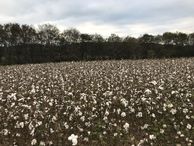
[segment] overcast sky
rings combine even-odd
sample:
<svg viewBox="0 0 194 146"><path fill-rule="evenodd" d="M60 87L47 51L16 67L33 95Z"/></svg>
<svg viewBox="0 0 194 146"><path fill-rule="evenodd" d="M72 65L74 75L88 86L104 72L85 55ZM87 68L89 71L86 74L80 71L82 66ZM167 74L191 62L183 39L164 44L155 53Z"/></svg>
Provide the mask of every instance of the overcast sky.
<svg viewBox="0 0 194 146"><path fill-rule="evenodd" d="M171 32L180 31L188 33L194 32L194 0L0 0L0 23L16 22L23 24L31 24L36 25L45 23L49 23L57 25L61 30L71 27L75 27L83 33L99 33L105 36L115 33L121 36L131 35L132 36L138 36L145 33L156 34L160 34L167 31L173 31Z"/></svg>

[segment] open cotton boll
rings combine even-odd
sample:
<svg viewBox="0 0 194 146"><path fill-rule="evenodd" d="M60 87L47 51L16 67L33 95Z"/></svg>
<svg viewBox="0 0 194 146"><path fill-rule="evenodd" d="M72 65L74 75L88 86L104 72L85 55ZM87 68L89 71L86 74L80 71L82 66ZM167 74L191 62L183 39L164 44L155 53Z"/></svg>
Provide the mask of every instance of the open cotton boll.
<svg viewBox="0 0 194 146"><path fill-rule="evenodd" d="M36 145L37 144L37 140L35 139L34 138L31 142L31 145Z"/></svg>
<svg viewBox="0 0 194 146"><path fill-rule="evenodd" d="M123 128L127 131L128 131L129 125L130 124L126 123L123 125Z"/></svg>
<svg viewBox="0 0 194 146"><path fill-rule="evenodd" d="M157 83L156 81L151 81L150 83L154 85L158 84Z"/></svg>
<svg viewBox="0 0 194 146"><path fill-rule="evenodd" d="M153 92L149 89L146 89L145 92L147 94L151 94Z"/></svg>
<svg viewBox="0 0 194 146"><path fill-rule="evenodd" d="M124 112L122 112L121 115L121 117L126 117L126 113Z"/></svg>
<svg viewBox="0 0 194 146"><path fill-rule="evenodd" d="M67 138L69 139L67 140L72 141L72 145L77 145L78 141L77 142L78 136L77 135L71 134L72 135Z"/></svg>

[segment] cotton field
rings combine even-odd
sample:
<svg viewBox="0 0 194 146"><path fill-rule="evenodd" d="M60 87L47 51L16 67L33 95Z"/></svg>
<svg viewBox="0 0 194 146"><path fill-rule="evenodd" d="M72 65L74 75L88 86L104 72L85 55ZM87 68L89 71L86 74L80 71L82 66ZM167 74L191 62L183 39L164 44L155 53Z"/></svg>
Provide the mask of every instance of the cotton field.
<svg viewBox="0 0 194 146"><path fill-rule="evenodd" d="M2 66L0 68L0 146L28 146L32 145L37 146L69 146L73 145L84 146L174 146L194 146L194 58L186 59L142 60L108 61L80 62L51 63L45 64Z"/></svg>

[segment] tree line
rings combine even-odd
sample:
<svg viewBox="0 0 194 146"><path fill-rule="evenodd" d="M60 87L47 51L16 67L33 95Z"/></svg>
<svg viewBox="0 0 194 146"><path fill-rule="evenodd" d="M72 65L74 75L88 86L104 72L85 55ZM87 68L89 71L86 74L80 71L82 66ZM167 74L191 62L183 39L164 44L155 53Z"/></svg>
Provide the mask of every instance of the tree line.
<svg viewBox="0 0 194 146"><path fill-rule="evenodd" d="M153 58L176 57L187 57L194 56L194 52L193 48L194 44L194 33L188 34L180 32L166 32L161 35L157 35L145 34L137 38L131 37L132 36L120 37L115 34L111 34L109 37L105 38L99 34L92 34L80 33L77 29L73 28L66 29L62 32L55 26L50 24L46 24L40 25L36 29L34 26L25 24L21 25L17 23L7 23L9 24L0 25L0 63L3 64L29 63L50 62L56 61L75 60L84 60L107 59L114 59Z"/></svg>

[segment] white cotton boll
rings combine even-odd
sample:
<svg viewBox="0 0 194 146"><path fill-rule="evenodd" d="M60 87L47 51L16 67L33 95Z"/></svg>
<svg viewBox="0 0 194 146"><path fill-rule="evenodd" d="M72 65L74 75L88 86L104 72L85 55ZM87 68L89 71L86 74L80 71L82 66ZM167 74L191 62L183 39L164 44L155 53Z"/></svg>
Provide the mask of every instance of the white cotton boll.
<svg viewBox="0 0 194 146"><path fill-rule="evenodd" d="M88 139L90 138L86 137L82 140L88 142L90 140Z"/></svg>
<svg viewBox="0 0 194 146"><path fill-rule="evenodd" d="M150 83L154 85L158 84L157 83L156 81L151 81Z"/></svg>
<svg viewBox="0 0 194 146"><path fill-rule="evenodd" d="M171 94L173 95L178 93L178 91L172 91Z"/></svg>
<svg viewBox="0 0 194 146"><path fill-rule="evenodd" d="M142 129L147 129L149 125L147 124L143 124L145 125L140 128Z"/></svg>
<svg viewBox="0 0 194 146"><path fill-rule="evenodd" d="M111 91L107 91L104 93L103 94L105 97L113 95L113 92Z"/></svg>
<svg viewBox="0 0 194 146"><path fill-rule="evenodd" d="M82 112L80 110L78 113L79 116L82 116Z"/></svg>
<svg viewBox="0 0 194 146"><path fill-rule="evenodd" d="M142 115L143 117L142 112L137 112L139 113L135 116L140 117L142 117Z"/></svg>
<svg viewBox="0 0 194 146"><path fill-rule="evenodd" d="M149 135L149 137L151 140L156 139L156 136L152 135Z"/></svg>
<svg viewBox="0 0 194 146"><path fill-rule="evenodd" d="M105 116L108 116L109 114L109 113L106 109Z"/></svg>
<svg viewBox="0 0 194 146"><path fill-rule="evenodd" d="M13 103L12 102L11 107L15 106L15 103Z"/></svg>
<svg viewBox="0 0 194 146"><path fill-rule="evenodd" d="M164 87L160 86L159 85L158 89L163 90L164 90Z"/></svg>
<svg viewBox="0 0 194 146"><path fill-rule="evenodd" d="M85 126L90 127L91 125L91 123L89 122L87 122L86 121Z"/></svg>
<svg viewBox="0 0 194 146"><path fill-rule="evenodd" d="M147 98L143 97L141 99L143 102L147 100L145 99Z"/></svg>
<svg viewBox="0 0 194 146"><path fill-rule="evenodd" d="M119 115L121 111L120 107L118 110L117 108L117 112Z"/></svg>
<svg viewBox="0 0 194 146"><path fill-rule="evenodd" d="M19 125L19 127L23 128L24 126L24 122L20 122Z"/></svg>
<svg viewBox="0 0 194 146"><path fill-rule="evenodd" d="M53 145L53 142L51 141L49 141L49 145Z"/></svg>
<svg viewBox="0 0 194 146"><path fill-rule="evenodd" d="M53 133L54 131L51 127L50 129L50 133Z"/></svg>
<svg viewBox="0 0 194 146"><path fill-rule="evenodd" d="M42 125L42 121L38 121L36 125L37 128L38 126Z"/></svg>
<svg viewBox="0 0 194 146"><path fill-rule="evenodd" d="M123 125L123 128L127 131L128 131L129 125L130 124L126 123Z"/></svg>
<svg viewBox="0 0 194 146"><path fill-rule="evenodd" d="M92 111L95 111L97 109L94 107L92 107Z"/></svg>
<svg viewBox="0 0 194 146"><path fill-rule="evenodd" d="M177 134L180 135L181 135L181 131L178 131Z"/></svg>
<svg viewBox="0 0 194 146"><path fill-rule="evenodd" d="M9 131L7 129L3 129L3 135L5 135L5 136L9 134Z"/></svg>
<svg viewBox="0 0 194 146"><path fill-rule="evenodd" d="M170 111L173 115L176 114L177 110L175 109L171 109Z"/></svg>
<svg viewBox="0 0 194 146"><path fill-rule="evenodd" d="M128 105L128 101L126 99L122 98L121 101L121 102L124 106L125 107L129 106Z"/></svg>
<svg viewBox="0 0 194 146"><path fill-rule="evenodd" d="M79 128L79 131L82 132L85 130L83 128Z"/></svg>
<svg viewBox="0 0 194 146"><path fill-rule="evenodd" d="M74 110L75 113L79 112L80 108L81 107L76 106Z"/></svg>
<svg viewBox="0 0 194 146"><path fill-rule="evenodd" d="M131 113L134 113L135 111L135 109L131 107L129 107Z"/></svg>
<svg viewBox="0 0 194 146"><path fill-rule="evenodd" d="M151 94L153 92L151 90L147 89L145 91L146 94Z"/></svg>
<svg viewBox="0 0 194 146"><path fill-rule="evenodd" d="M69 117L69 121L72 121L73 118L72 113Z"/></svg>
<svg viewBox="0 0 194 146"><path fill-rule="evenodd" d="M189 124L187 124L187 129L191 130L190 129L193 127Z"/></svg>
<svg viewBox="0 0 194 146"><path fill-rule="evenodd" d="M16 137L20 137L22 135L20 133L16 133Z"/></svg>
<svg viewBox="0 0 194 146"><path fill-rule="evenodd" d="M85 120L85 116L81 116L83 117L80 117L80 120L84 122Z"/></svg>
<svg viewBox="0 0 194 146"><path fill-rule="evenodd" d="M184 112L185 114L188 113L188 109L184 108L183 110L183 114Z"/></svg>
<svg viewBox="0 0 194 146"><path fill-rule="evenodd" d="M35 139L34 138L31 142L31 145L36 145L37 144L37 140Z"/></svg>
<svg viewBox="0 0 194 146"><path fill-rule="evenodd" d="M106 105L109 106L110 104L110 102L106 102Z"/></svg>
<svg viewBox="0 0 194 146"><path fill-rule="evenodd" d="M157 89L154 90L156 95L157 93L158 95L158 90Z"/></svg>
<svg viewBox="0 0 194 146"><path fill-rule="evenodd" d="M153 112L151 116L154 118L156 117L154 113Z"/></svg>
<svg viewBox="0 0 194 146"><path fill-rule="evenodd" d="M20 128L20 123L17 122L19 121L17 121L14 127L16 128Z"/></svg>
<svg viewBox="0 0 194 146"><path fill-rule="evenodd" d="M105 131L102 133L105 135L108 133Z"/></svg>
<svg viewBox="0 0 194 146"><path fill-rule="evenodd" d="M189 79L192 77L190 75L186 77Z"/></svg>
<svg viewBox="0 0 194 146"><path fill-rule="evenodd" d="M34 136L35 129L33 128L30 133L30 135Z"/></svg>
<svg viewBox="0 0 194 146"><path fill-rule="evenodd" d="M115 123L114 122L113 126L117 127L117 124Z"/></svg>
<svg viewBox="0 0 194 146"><path fill-rule="evenodd" d="M24 119L27 120L29 115L28 114L24 114Z"/></svg>
<svg viewBox="0 0 194 146"><path fill-rule="evenodd" d="M34 126L33 125L31 121L28 127L30 130L33 129Z"/></svg>
<svg viewBox="0 0 194 146"><path fill-rule="evenodd" d="M121 115L121 117L126 117L126 113L124 112L122 112Z"/></svg>
<svg viewBox="0 0 194 146"><path fill-rule="evenodd" d="M79 95L81 96L80 99L86 101L87 97L86 99L87 95L88 94L82 93Z"/></svg>
<svg viewBox="0 0 194 146"><path fill-rule="evenodd" d="M109 120L108 119L106 116L102 119L105 121Z"/></svg>
<svg viewBox="0 0 194 146"><path fill-rule="evenodd" d="M11 95L8 95L7 98L10 98L14 100L17 100L16 94L18 93L11 93Z"/></svg>
<svg viewBox="0 0 194 146"><path fill-rule="evenodd" d="M70 126L66 123L68 122L65 122L64 125L67 130L69 127Z"/></svg>
<svg viewBox="0 0 194 146"><path fill-rule="evenodd" d="M32 94L34 94L36 92L35 87L34 85L31 86L32 88L30 92Z"/></svg>
<svg viewBox="0 0 194 146"><path fill-rule="evenodd" d="M142 146L142 145L144 142L144 140L140 140L140 141L137 146Z"/></svg>
<svg viewBox="0 0 194 146"><path fill-rule="evenodd" d="M155 97L158 99L161 99L161 97L159 96Z"/></svg>
<svg viewBox="0 0 194 146"><path fill-rule="evenodd" d="M168 126L165 124L163 124L162 127L165 128Z"/></svg>
<svg viewBox="0 0 194 146"><path fill-rule="evenodd" d="M56 116L54 116L53 115L52 120L53 124L57 119Z"/></svg>
<svg viewBox="0 0 194 146"><path fill-rule="evenodd" d="M164 133L164 129L160 129L160 133L163 134Z"/></svg>
<svg viewBox="0 0 194 146"><path fill-rule="evenodd" d="M40 142L40 146L45 146L46 145L45 142L41 141Z"/></svg>
<svg viewBox="0 0 194 146"><path fill-rule="evenodd" d="M116 100L118 98L115 96L113 96L113 99Z"/></svg>
<svg viewBox="0 0 194 146"><path fill-rule="evenodd" d="M49 102L49 105L52 106L53 106L53 102Z"/></svg>
<svg viewBox="0 0 194 146"><path fill-rule="evenodd" d="M172 108L173 106L173 104L171 103L167 105L168 108Z"/></svg>
<svg viewBox="0 0 194 146"><path fill-rule="evenodd" d="M71 134L72 135L67 138L69 139L67 140L72 141L72 145L77 145L78 141L77 142L78 136L77 135Z"/></svg>
<svg viewBox="0 0 194 146"><path fill-rule="evenodd" d="M166 111L166 107L163 107L163 111Z"/></svg>

